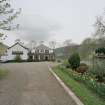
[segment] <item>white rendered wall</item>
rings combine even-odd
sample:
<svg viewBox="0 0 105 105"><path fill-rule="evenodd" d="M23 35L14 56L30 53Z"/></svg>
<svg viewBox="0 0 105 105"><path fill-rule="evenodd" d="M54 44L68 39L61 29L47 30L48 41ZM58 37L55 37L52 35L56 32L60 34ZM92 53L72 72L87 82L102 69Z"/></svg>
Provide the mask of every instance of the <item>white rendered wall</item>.
<svg viewBox="0 0 105 105"><path fill-rule="evenodd" d="M23 53L23 55L20 55L21 59L23 60L27 60L28 59L28 55L26 54L28 54L28 50L24 48L18 44L12 47L13 48L8 49L6 55L7 53L6 59L9 60L15 60L13 59L17 56L15 55L13 55L12 52L15 51L22 51Z"/></svg>

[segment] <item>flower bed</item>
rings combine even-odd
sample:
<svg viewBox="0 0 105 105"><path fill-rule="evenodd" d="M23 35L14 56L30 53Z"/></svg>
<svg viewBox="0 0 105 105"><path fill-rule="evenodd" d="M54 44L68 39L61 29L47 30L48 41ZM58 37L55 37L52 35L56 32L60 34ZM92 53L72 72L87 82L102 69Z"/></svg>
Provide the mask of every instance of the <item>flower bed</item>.
<svg viewBox="0 0 105 105"><path fill-rule="evenodd" d="M86 85L86 87L90 89L96 93L105 100L105 84L104 83L100 83L96 82L97 81L93 78L95 77L93 77L88 74L86 74L82 75L76 72L66 68L63 66L59 66L59 69L64 70L71 76L69 77L71 77L77 81L82 83Z"/></svg>

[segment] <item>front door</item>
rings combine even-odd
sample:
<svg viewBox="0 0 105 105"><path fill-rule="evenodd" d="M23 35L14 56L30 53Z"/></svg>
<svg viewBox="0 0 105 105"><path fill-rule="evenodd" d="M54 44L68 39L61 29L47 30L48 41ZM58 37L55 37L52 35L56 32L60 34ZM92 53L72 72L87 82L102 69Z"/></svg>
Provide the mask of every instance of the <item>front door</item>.
<svg viewBox="0 0 105 105"><path fill-rule="evenodd" d="M48 56L46 56L45 59L45 61L48 61Z"/></svg>

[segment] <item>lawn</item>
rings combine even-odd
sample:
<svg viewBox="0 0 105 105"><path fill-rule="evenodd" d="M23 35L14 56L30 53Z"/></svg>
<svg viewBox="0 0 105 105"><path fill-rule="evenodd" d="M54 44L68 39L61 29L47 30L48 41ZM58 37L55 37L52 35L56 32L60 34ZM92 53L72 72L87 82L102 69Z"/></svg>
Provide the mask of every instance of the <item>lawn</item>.
<svg viewBox="0 0 105 105"><path fill-rule="evenodd" d="M0 69L0 79L4 77L8 74L8 71L6 70Z"/></svg>
<svg viewBox="0 0 105 105"><path fill-rule="evenodd" d="M68 72L68 71L58 68L54 68L54 72L58 75L69 88L75 93L84 104L85 105L105 105L105 101L100 97L96 94L94 93L90 90L83 84L79 82L78 82L71 77L70 76Z"/></svg>

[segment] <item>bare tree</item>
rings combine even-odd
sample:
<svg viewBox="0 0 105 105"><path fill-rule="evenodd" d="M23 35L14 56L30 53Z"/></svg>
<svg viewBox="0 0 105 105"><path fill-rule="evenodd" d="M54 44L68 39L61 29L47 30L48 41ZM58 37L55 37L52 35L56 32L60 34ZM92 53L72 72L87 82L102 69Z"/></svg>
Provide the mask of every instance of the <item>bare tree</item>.
<svg viewBox="0 0 105 105"><path fill-rule="evenodd" d="M102 37L105 36L105 20L104 16L98 16L94 25L95 27L95 31L94 36L98 37Z"/></svg>
<svg viewBox="0 0 105 105"><path fill-rule="evenodd" d="M20 43L22 41L20 39L16 39L15 42L16 43Z"/></svg>
<svg viewBox="0 0 105 105"><path fill-rule="evenodd" d="M39 44L43 44L44 42L45 41L40 41Z"/></svg>
<svg viewBox="0 0 105 105"><path fill-rule="evenodd" d="M32 49L34 49L36 47L37 43L37 42L33 40L32 39L31 44Z"/></svg>
<svg viewBox="0 0 105 105"><path fill-rule="evenodd" d="M97 43L100 47L104 47L105 43L105 16L103 14L102 16L98 16L94 25L95 27L95 32L93 36L97 39Z"/></svg>
<svg viewBox="0 0 105 105"><path fill-rule="evenodd" d="M55 41L50 41L49 44L52 49L55 49L56 47L57 42Z"/></svg>
<svg viewBox="0 0 105 105"><path fill-rule="evenodd" d="M71 39L68 39L64 41L63 44L65 46L70 46L70 45L72 41Z"/></svg>
<svg viewBox="0 0 105 105"><path fill-rule="evenodd" d="M21 39L17 39L16 38L15 43L21 43L19 44L24 45L24 42L21 41Z"/></svg>

